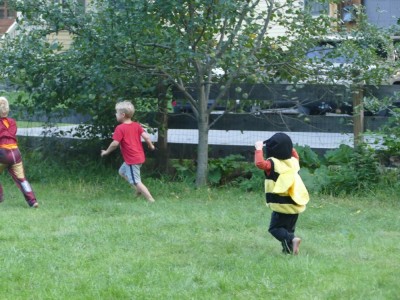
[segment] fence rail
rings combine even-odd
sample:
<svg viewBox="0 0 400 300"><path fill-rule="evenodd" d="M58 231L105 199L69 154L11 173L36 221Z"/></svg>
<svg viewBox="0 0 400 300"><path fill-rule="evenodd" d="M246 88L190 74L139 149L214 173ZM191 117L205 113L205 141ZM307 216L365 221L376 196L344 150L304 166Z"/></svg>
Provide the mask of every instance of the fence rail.
<svg viewBox="0 0 400 300"><path fill-rule="evenodd" d="M210 157L221 157L233 154L239 154L249 157L253 155L255 141L267 139L277 132L285 132L291 136L294 143L303 146L308 146L318 153L322 153L329 149L336 149L342 144L354 146L354 125L352 116L327 115L323 116L306 116L270 114L225 114L221 116L212 114L210 122L214 122L215 118L220 118L209 132ZM197 122L193 117L187 114L170 114L168 124L168 141L170 149L170 156L174 158L194 158L198 140ZM366 116L364 120L364 129L375 133L383 125L387 123L388 118L379 116ZM147 119L148 125L155 127L155 114L150 114ZM366 140L372 144L380 137L376 135L372 135ZM157 141L157 134L153 134L153 140Z"/></svg>
<svg viewBox="0 0 400 300"><path fill-rule="evenodd" d="M276 132L287 132L296 144L310 147L317 152L321 152L339 147L340 144L353 145L359 132L368 130L374 133L388 121L388 117L380 115L358 117L346 114L328 113L323 115L283 113L273 109L266 109L261 112L210 114L210 123L214 124L209 133L210 157L221 157L231 154L241 154L245 156L252 156L254 141L267 139ZM228 93L229 99L235 99L245 92L248 94L248 101L257 99L273 103L283 99L314 106L321 101L342 105L352 103L354 97L345 86L309 86L293 89L288 85L276 85L270 86L256 85L242 86L241 94L236 91L239 89L233 89ZM191 158L196 156L198 137L197 122L192 114L185 113L174 113L168 115L168 138L170 157L175 158ZM368 86L364 88L363 96L367 97L372 96L382 99L386 97L396 97L400 90L400 86ZM149 113L141 116L140 120L153 128L158 128L156 113ZM69 113L77 122L90 120L90 116L80 116ZM50 116L37 114L31 120L47 119ZM31 131L27 134L20 131L21 135L40 135L39 130ZM379 137L372 135L368 141L372 143ZM157 133L151 137L156 142ZM74 123L72 119L67 122ZM177 93L175 97L181 97ZM22 120L24 115L21 111Z"/></svg>
<svg viewBox="0 0 400 300"><path fill-rule="evenodd" d="M234 153L245 154L253 150L254 140L264 140L276 132L287 132L297 144L310 147L318 152L323 152L327 149L337 148L341 144L354 145L358 140L359 135L367 130L375 132L388 120L388 109L384 109L373 115L362 110L351 116L356 107L368 99L376 99L383 102L390 97L395 105L400 106L400 85L373 86L313 85L294 86L289 84L244 84L231 87L222 100L222 103L240 103L245 110L257 113L237 114L211 115L211 122L220 117L210 131L210 156L221 156ZM170 143L185 145L197 138L197 122L188 115L170 115L168 127L171 130L181 130L173 133L169 138ZM211 86L210 99L214 99L220 90L220 86ZM184 101L183 96L179 91L173 91L174 99L180 102ZM376 135L371 135L366 141L373 143L380 138ZM170 150L174 156L176 152L183 153L177 146ZM193 155L196 149L191 147L187 155ZM291 108L296 113L292 114L279 112L290 111ZM195 97L195 90L191 91Z"/></svg>

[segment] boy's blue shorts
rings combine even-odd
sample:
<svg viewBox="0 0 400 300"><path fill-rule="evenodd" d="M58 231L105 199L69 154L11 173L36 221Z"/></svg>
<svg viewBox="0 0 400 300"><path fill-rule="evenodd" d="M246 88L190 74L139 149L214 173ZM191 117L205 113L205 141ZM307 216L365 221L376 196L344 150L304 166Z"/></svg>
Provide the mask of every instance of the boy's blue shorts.
<svg viewBox="0 0 400 300"><path fill-rule="evenodd" d="M119 170L119 174L127 179L129 183L135 185L141 182L140 169L142 165L143 164L129 165L124 162L121 166Z"/></svg>

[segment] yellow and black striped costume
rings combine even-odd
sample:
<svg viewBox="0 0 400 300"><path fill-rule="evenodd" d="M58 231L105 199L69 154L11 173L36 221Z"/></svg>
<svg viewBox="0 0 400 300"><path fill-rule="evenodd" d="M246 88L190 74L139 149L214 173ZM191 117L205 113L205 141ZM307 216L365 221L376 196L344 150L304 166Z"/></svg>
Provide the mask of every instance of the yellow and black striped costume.
<svg viewBox="0 0 400 300"><path fill-rule="evenodd" d="M270 160L272 166L269 175L265 173L266 177L265 184L266 201L271 210L281 213L288 214L297 214L304 211L309 200L309 194L298 172L299 172L300 168L298 159L292 157L288 159L282 160L271 157L267 159Z"/></svg>

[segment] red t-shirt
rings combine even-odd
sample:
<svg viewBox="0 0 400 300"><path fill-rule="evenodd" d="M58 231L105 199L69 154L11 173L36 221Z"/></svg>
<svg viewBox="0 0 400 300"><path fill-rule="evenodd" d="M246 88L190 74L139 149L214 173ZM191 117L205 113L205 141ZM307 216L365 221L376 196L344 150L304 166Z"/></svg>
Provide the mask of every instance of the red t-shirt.
<svg viewBox="0 0 400 300"><path fill-rule="evenodd" d="M142 164L145 160L145 156L142 143L141 136L144 131L140 124L136 122L133 122L129 124L122 123L116 127L112 138L120 143L120 147L123 158L126 164Z"/></svg>

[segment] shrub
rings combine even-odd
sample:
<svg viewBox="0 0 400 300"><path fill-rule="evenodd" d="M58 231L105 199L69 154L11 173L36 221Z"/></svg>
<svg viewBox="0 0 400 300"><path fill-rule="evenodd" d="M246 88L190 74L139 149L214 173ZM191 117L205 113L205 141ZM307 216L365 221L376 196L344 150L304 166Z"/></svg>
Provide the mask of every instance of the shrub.
<svg viewBox="0 0 400 300"><path fill-rule="evenodd" d="M382 143L383 145L382 153L384 157L388 161L388 165L400 166L400 108L393 109L392 115L389 119L387 124L381 128L381 134L383 141Z"/></svg>
<svg viewBox="0 0 400 300"><path fill-rule="evenodd" d="M172 166L175 170L175 176L171 179L183 182L192 183L195 181L196 175L195 165L193 161L191 160L181 159L179 160L173 160L172 162Z"/></svg>
<svg viewBox="0 0 400 300"><path fill-rule="evenodd" d="M248 191L255 188L259 189L262 184L262 180L263 176L261 171L256 169L253 163L249 163L242 155L230 155L223 158L209 159L208 180L211 186L221 186L228 185L239 186ZM196 167L194 162L190 160L175 160L172 164L175 170L175 176L173 179L186 182L195 182L195 177ZM257 180L257 178L261 178L261 180Z"/></svg>
<svg viewBox="0 0 400 300"><path fill-rule="evenodd" d="M208 178L210 183L214 185L236 184L244 180L252 177L252 174L248 167L249 163L245 161L245 158L241 155L230 155L224 158L212 159L209 160L209 171Z"/></svg>
<svg viewBox="0 0 400 300"><path fill-rule="evenodd" d="M306 168L314 170L320 167L321 163L320 159L317 153L312 150L309 146L302 146L296 145L295 148L300 158L300 163L302 168Z"/></svg>
<svg viewBox="0 0 400 300"><path fill-rule="evenodd" d="M379 163L375 150L365 144L361 144L354 149L348 146L341 145L339 149L328 151L325 155L326 163L326 167L319 170L318 175L318 179L320 183L325 184L320 186L320 191L327 193L336 195L341 194L348 194L360 192L373 188L380 180L381 169Z"/></svg>

